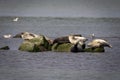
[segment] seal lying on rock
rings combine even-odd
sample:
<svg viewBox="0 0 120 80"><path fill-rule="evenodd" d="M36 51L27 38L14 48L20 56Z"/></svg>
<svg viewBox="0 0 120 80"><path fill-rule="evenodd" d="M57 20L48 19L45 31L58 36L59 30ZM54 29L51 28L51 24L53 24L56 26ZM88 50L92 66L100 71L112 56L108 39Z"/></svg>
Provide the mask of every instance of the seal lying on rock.
<svg viewBox="0 0 120 80"><path fill-rule="evenodd" d="M70 43L69 36L62 36L64 37L60 37L53 40L53 44L56 43ZM81 37L83 35L79 34L74 34L74 36L76 36L77 38L77 36Z"/></svg>
<svg viewBox="0 0 120 80"><path fill-rule="evenodd" d="M104 47L107 47L112 48L112 47L106 40L100 39L95 39L93 40L86 45L90 48L86 48L85 51L88 52L104 52L105 51Z"/></svg>
<svg viewBox="0 0 120 80"><path fill-rule="evenodd" d="M20 33L15 35L13 38L21 38L25 40L30 40L36 38L38 38L44 35L39 35L32 33L26 32L22 32ZM48 37L44 36L47 41L51 44L53 43L53 40L49 39Z"/></svg>
<svg viewBox="0 0 120 80"><path fill-rule="evenodd" d="M85 43L88 39L85 38L85 37L73 35L69 35L69 38L68 36L70 43L75 44L78 42L83 43L81 42Z"/></svg>
<svg viewBox="0 0 120 80"><path fill-rule="evenodd" d="M34 39L32 38L37 38L39 36L33 33L26 32L22 32L18 34L13 37L14 38L21 38L25 40Z"/></svg>
<svg viewBox="0 0 120 80"><path fill-rule="evenodd" d="M111 47L109 48L113 47L105 40L101 39L94 39L94 40L89 43L88 42L88 47L96 48L97 47Z"/></svg>
<svg viewBox="0 0 120 80"><path fill-rule="evenodd" d="M76 44L72 46L70 51L73 52L84 52L85 44L81 45L81 43L80 45L78 41Z"/></svg>
<svg viewBox="0 0 120 80"><path fill-rule="evenodd" d="M53 42L52 51L66 52L83 52L83 47L85 48L84 40L83 39L83 43L81 39L80 38L82 35L80 34L73 34L75 35L63 36L65 37L56 38ZM81 40L81 42L79 42L80 40ZM79 40L76 39L78 39L79 38ZM72 37L71 38L71 36L72 36ZM82 38L83 38L83 37L82 36ZM78 42L78 43L77 44L77 42ZM76 40L77 40L77 41L76 41ZM84 46L83 46L83 45L84 45Z"/></svg>
<svg viewBox="0 0 120 80"><path fill-rule="evenodd" d="M73 46L72 48L71 46L71 52L83 52L85 48L86 44L85 46L85 42L89 39L87 39L84 37L72 35L68 35L70 36L68 37L71 44L72 42Z"/></svg>

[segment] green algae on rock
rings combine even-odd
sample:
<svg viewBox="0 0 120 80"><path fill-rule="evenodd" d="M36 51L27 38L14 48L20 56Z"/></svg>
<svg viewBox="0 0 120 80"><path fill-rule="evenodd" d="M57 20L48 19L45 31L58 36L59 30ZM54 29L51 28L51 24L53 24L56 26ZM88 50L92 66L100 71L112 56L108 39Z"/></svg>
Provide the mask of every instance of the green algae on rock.
<svg viewBox="0 0 120 80"><path fill-rule="evenodd" d="M28 41L25 41L20 45L19 50L24 51L32 52L34 48L34 44Z"/></svg>
<svg viewBox="0 0 120 80"><path fill-rule="evenodd" d="M104 47L101 47L97 48L85 48L84 51L87 52L105 52Z"/></svg>
<svg viewBox="0 0 120 80"><path fill-rule="evenodd" d="M51 46L49 42L47 41L45 37L41 35L40 37L39 35L39 37L28 40L26 40L20 45L19 50L31 52L36 52L47 51L51 50Z"/></svg>
<svg viewBox="0 0 120 80"><path fill-rule="evenodd" d="M55 43L54 45L53 43L52 50L52 51L61 52L70 52L71 48L73 45L74 44L69 43L65 43L59 44L61 43Z"/></svg>

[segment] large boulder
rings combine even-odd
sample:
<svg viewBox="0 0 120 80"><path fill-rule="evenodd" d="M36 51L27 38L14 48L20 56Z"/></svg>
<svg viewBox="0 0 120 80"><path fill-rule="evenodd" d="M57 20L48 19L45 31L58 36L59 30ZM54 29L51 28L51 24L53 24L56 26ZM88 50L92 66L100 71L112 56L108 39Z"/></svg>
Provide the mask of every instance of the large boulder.
<svg viewBox="0 0 120 80"><path fill-rule="evenodd" d="M61 43L63 44L59 43L55 43L54 45L53 43L52 50L52 51L61 52L70 52L73 45L74 44L68 43Z"/></svg>
<svg viewBox="0 0 120 80"><path fill-rule="evenodd" d="M28 41L25 41L20 45L19 50L24 51L33 52L34 47L34 43L32 43Z"/></svg>
<svg viewBox="0 0 120 80"><path fill-rule="evenodd" d="M47 41L49 40L45 40L47 39L42 35L40 36L39 37L28 40L26 40L20 45L19 50L23 51L36 52L47 51L51 50L51 44Z"/></svg>
<svg viewBox="0 0 120 80"><path fill-rule="evenodd" d="M75 52L73 53L80 52L84 52L84 48L83 50L82 45L78 44L64 43L55 43L52 47L52 51L61 52Z"/></svg>
<svg viewBox="0 0 120 80"><path fill-rule="evenodd" d="M54 45L53 43L52 50L52 51L59 52L104 52L104 50L105 52L104 47L94 48L95 49L91 48L87 48L79 50L79 48L77 49L74 47L76 46L70 43L55 43ZM73 51L73 49L74 49L74 50Z"/></svg>
<svg viewBox="0 0 120 80"><path fill-rule="evenodd" d="M36 38L32 38L34 39L28 40L28 41L35 44L36 46L39 45L37 46L42 46L46 48L48 50L52 49L51 48L51 43L47 40L45 36L42 35Z"/></svg>

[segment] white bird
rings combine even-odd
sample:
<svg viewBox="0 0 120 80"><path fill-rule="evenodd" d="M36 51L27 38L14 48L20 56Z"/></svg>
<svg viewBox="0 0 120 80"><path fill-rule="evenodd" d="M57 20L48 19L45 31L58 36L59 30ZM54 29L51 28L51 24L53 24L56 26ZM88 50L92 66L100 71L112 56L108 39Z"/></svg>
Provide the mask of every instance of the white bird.
<svg viewBox="0 0 120 80"><path fill-rule="evenodd" d="M103 47L111 47L109 48L113 47L105 40L101 39L96 39L92 40L91 42L89 42L87 46L92 48Z"/></svg>
<svg viewBox="0 0 120 80"><path fill-rule="evenodd" d="M9 34L6 35L3 35L4 38L11 38L13 36Z"/></svg>
<svg viewBox="0 0 120 80"><path fill-rule="evenodd" d="M12 20L15 22L17 22L19 18L17 17Z"/></svg>

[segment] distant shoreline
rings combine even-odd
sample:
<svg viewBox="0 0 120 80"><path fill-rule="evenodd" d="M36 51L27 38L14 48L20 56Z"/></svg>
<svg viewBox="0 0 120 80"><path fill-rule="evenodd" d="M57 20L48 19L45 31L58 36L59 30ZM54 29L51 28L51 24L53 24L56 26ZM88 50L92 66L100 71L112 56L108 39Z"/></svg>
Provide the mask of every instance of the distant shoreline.
<svg viewBox="0 0 120 80"><path fill-rule="evenodd" d="M78 18L79 20L79 18L86 19L120 19L120 17L66 17L62 16L64 17L59 16L61 17L57 16L58 17L54 16L56 17L50 16L0 16L0 18L5 18L12 17L10 18L19 17L23 18L21 17L25 18L23 17L28 18L32 18L30 17L35 18L48 18L61 19L66 19L64 18L69 19L73 18L72 19L76 18L74 19Z"/></svg>

